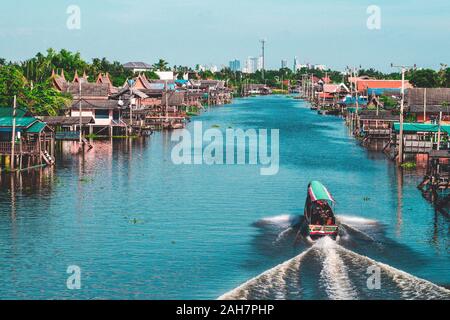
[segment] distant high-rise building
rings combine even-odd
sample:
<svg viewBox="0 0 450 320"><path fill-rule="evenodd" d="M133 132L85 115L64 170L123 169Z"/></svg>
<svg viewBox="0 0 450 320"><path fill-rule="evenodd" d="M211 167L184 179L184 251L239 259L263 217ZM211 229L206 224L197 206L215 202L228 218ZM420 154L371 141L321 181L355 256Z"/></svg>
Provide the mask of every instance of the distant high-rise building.
<svg viewBox="0 0 450 320"><path fill-rule="evenodd" d="M283 69L288 67L288 61L284 59L282 60L281 61L281 68Z"/></svg>
<svg viewBox="0 0 450 320"><path fill-rule="evenodd" d="M252 57L248 57L245 62L245 66L243 71L246 73L254 73L253 64L253 62L252 62L254 58Z"/></svg>
<svg viewBox="0 0 450 320"><path fill-rule="evenodd" d="M295 72L301 69L302 67L302 66L299 62L298 58L296 57L294 57L293 70Z"/></svg>
<svg viewBox="0 0 450 320"><path fill-rule="evenodd" d="M258 71L262 70L263 66L263 58L261 57L248 57L245 63L245 67L241 70L245 73L254 73Z"/></svg>
<svg viewBox="0 0 450 320"><path fill-rule="evenodd" d="M256 63L256 71L261 71L263 68L263 59L265 59L261 56L257 58Z"/></svg>
<svg viewBox="0 0 450 320"><path fill-rule="evenodd" d="M239 60L236 59L229 62L229 68L230 68L232 72L236 72L241 71L241 64Z"/></svg>

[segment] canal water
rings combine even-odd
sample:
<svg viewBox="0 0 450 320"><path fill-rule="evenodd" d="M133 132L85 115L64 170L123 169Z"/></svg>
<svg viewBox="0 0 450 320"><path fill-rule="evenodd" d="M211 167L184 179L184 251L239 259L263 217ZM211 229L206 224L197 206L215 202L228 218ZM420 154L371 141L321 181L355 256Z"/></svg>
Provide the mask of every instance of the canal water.
<svg viewBox="0 0 450 320"><path fill-rule="evenodd" d="M421 177L415 172L401 172L381 154L369 152L358 145L339 117L320 116L301 101L280 96L241 99L230 105L213 108L195 119L202 122L204 128L280 129L280 169L277 175L263 177L256 165L174 165L171 159L172 143L169 133L156 133L147 139L95 141L93 149L83 157L77 155L77 143L66 142L60 148L56 167L12 178L2 175L0 186L0 299L211 299L222 298L246 299L403 299L450 298L450 291L443 288L450 285L449 219L433 209L416 188ZM302 241L295 242L296 232L293 226L303 212L307 184L311 180L321 180L337 200L336 211L344 232L337 242L325 239L313 244ZM78 266L81 271L81 289L68 290L68 266ZM373 267L379 268L379 289L367 285ZM193 122L187 128L193 130Z"/></svg>

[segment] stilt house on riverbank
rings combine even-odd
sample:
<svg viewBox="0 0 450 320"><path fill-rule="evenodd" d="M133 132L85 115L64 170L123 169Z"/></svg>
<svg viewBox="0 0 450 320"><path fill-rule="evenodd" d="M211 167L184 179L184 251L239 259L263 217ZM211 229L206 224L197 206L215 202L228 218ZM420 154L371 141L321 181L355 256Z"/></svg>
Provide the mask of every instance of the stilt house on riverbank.
<svg viewBox="0 0 450 320"><path fill-rule="evenodd" d="M82 118L93 119L95 121L87 120L81 120L84 134L97 135L108 135L121 134L126 130L126 125L121 119L122 108L117 101L108 99L110 95L117 91L117 88L113 87L109 75L101 74L97 77L96 83L90 83L85 73L81 78L76 71L72 82L68 82L65 78L63 73L60 75L52 74L53 85L61 92L70 94L73 98L71 105L65 111L65 116L78 119ZM63 124L57 119L52 119L48 117L47 119L50 123Z"/></svg>
<svg viewBox="0 0 450 320"><path fill-rule="evenodd" d="M441 115L441 124L450 124L450 88L414 88L408 90L406 96L407 112L414 117L416 122L423 123L438 123Z"/></svg>
<svg viewBox="0 0 450 320"><path fill-rule="evenodd" d="M25 169L46 164L49 165L54 165L54 131L42 121L30 115L28 112L18 108L14 114L13 108L9 107L0 107L0 166L1 170L25 170ZM13 126L15 129L15 140L13 143Z"/></svg>
<svg viewBox="0 0 450 320"><path fill-rule="evenodd" d="M60 75L53 73L52 80L55 88L61 92L70 94L73 98L72 105L65 111L65 116L80 119L84 134L100 136L128 135L133 133L145 134L155 129L171 129L182 128L189 119L188 113L193 109L195 113L205 105L220 105L230 103L232 98L232 92L226 86L225 81L215 80L149 80L144 73L137 74L133 79L127 80L121 88L114 87L108 74L99 74L95 83L89 83L85 73L81 78L76 71L73 81L67 82L63 72ZM59 117L54 119L46 118L50 123L57 125L68 124ZM72 128L76 126L76 121L69 121ZM95 121L86 120L90 118Z"/></svg>

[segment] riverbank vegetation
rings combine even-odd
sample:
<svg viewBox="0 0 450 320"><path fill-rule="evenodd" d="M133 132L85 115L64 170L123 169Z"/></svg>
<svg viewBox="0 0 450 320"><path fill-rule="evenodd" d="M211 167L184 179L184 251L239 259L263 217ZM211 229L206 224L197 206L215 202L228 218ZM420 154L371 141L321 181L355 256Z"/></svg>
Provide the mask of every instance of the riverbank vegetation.
<svg viewBox="0 0 450 320"><path fill-rule="evenodd" d="M106 58L94 58L89 62L83 59L79 52L71 52L62 48L59 52L50 48L44 53L37 53L34 57L18 62L12 62L0 57L0 106L11 106L13 102L13 96L16 95L18 106L28 108L31 112L41 115L56 115L71 102L71 96L63 94L54 89L50 80L53 71L64 74L67 79L71 79L77 71L86 73L90 81L94 81L99 73L108 73L114 86L122 86L128 78L133 77L133 72L124 68L120 62L116 61L111 62ZM251 74L231 71L228 67L216 72L195 70L190 67L179 65L169 66L168 62L160 58L145 75L150 79L157 79L156 70L174 71L179 80L187 73L194 74L197 79L204 79L225 80L229 86L234 88L238 93L247 84L265 84L275 89L275 92L282 92L290 85L295 85L307 74L322 78L327 75L333 83L346 82L346 74L335 70L324 70L303 68L295 72L288 68L284 68L277 70L265 70L264 75L261 71ZM410 70L406 74L406 79L416 86L432 88L439 87L450 87L450 68L442 63L439 70L425 69ZM372 68L359 70L359 75L366 75L378 79L401 79L401 74L397 72L389 73L383 73ZM384 101L386 105L394 104L394 101Z"/></svg>

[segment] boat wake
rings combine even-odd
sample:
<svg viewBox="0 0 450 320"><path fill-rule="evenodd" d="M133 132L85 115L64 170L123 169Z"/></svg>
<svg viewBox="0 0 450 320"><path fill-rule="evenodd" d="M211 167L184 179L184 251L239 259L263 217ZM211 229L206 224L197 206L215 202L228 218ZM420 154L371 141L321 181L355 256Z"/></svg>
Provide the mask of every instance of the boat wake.
<svg viewBox="0 0 450 320"><path fill-rule="evenodd" d="M284 214L286 215L281 215L270 217L264 218L256 222L255 225L256 226L260 227L273 226L277 227L282 228L290 227L297 224L299 222L300 218L300 216Z"/></svg>
<svg viewBox="0 0 450 320"><path fill-rule="evenodd" d="M296 275L299 272L302 259L309 253L312 247L299 255L273 268L246 282L240 286L218 298L220 300L237 300L260 299L286 299L288 295L288 288L286 280L288 276ZM273 295L273 289L275 289L275 295ZM298 291L292 293L298 295Z"/></svg>
<svg viewBox="0 0 450 320"><path fill-rule="evenodd" d="M260 300L283 299L289 300L302 299L329 299L334 300L377 299L450 299L450 291L444 288L383 263L377 261L344 247L346 241L334 241L329 238L322 238L308 246L300 254L273 268L266 271L220 297L223 300ZM276 226L277 231L272 234L275 238L275 242L285 241L285 244L289 243L296 234L294 219L290 216L279 216L258 221L257 225L265 227L269 225ZM377 225L376 221L355 217L339 217L344 230L343 238L361 238L365 243L370 242L378 243L370 235L358 229L357 224L370 225ZM370 289L368 285L369 278L372 274L368 270L375 267L380 270L380 289Z"/></svg>
<svg viewBox="0 0 450 320"><path fill-rule="evenodd" d="M358 295L356 290L350 280L349 277L347 268L337 249L338 247L332 239L328 238L324 238L319 241L314 249L319 255L322 261L322 269L320 273L320 279L326 292L328 297L333 300L352 300L357 299Z"/></svg>

